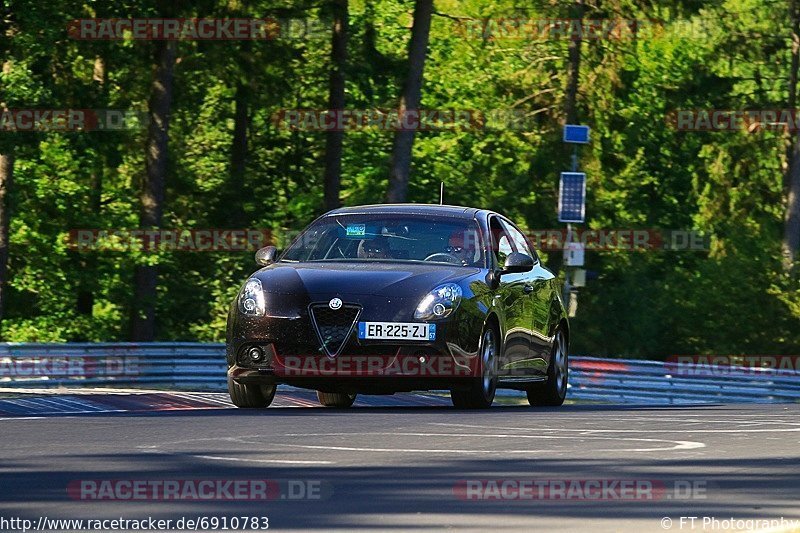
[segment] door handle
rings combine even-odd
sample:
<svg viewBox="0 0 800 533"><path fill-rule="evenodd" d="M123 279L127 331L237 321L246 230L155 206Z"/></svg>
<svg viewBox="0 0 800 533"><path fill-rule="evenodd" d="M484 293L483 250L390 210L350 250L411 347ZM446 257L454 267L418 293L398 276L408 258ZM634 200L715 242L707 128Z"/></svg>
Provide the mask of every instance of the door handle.
<svg viewBox="0 0 800 533"><path fill-rule="evenodd" d="M524 287L524 293L527 294L531 294L535 289L532 285L526 284Z"/></svg>

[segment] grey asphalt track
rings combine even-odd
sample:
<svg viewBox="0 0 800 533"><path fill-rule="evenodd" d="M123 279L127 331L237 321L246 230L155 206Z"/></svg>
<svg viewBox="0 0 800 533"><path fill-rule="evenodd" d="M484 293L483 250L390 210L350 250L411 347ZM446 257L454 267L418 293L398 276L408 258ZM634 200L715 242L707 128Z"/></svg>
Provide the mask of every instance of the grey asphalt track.
<svg viewBox="0 0 800 533"><path fill-rule="evenodd" d="M222 394L96 394L0 396L0 518L53 519L195 519L199 517L269 516L270 529L392 531L452 529L542 531L719 531L766 524L746 520L785 520L779 531L793 531L790 520L800 520L800 405L713 405L672 407L575 405L553 408L502 405L480 413L452 409L446 397L414 395L364 398L350 411L319 408L312 393L289 391L278 395L274 407L257 411L232 409ZM179 482L180 495L165 500L157 488L128 500L133 481L157 487L168 481ZM201 481L217 482L211 500L192 499L187 484L197 488ZM218 488L224 481L238 482L249 489L237 495ZM259 480L268 480L267 497L251 490ZM599 482L610 488L600 494L588 490ZM719 520L703 527L703 518ZM694 530L687 517L695 516ZM638 487L632 493L620 487Z"/></svg>

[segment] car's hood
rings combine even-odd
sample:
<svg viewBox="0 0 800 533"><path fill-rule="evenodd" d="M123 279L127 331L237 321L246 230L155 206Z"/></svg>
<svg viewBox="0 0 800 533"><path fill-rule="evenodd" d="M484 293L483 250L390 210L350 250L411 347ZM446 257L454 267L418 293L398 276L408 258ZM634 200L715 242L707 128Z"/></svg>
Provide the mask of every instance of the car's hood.
<svg viewBox="0 0 800 533"><path fill-rule="evenodd" d="M456 282L468 276L479 273L480 269L443 265L406 263L374 262L331 262L329 263L277 263L261 270L253 275L260 279L266 292L275 294L310 295L368 295L392 298L414 298L421 297L438 285L447 282Z"/></svg>

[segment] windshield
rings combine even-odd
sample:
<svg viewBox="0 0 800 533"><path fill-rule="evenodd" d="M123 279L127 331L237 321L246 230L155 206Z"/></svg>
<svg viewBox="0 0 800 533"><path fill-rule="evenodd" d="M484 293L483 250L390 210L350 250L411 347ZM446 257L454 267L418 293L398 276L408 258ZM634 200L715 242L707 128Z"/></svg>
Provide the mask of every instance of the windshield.
<svg viewBox="0 0 800 533"><path fill-rule="evenodd" d="M484 254L476 221L447 218L418 217L407 215L388 216L384 215L353 214L329 216L315 222L287 249L280 260L295 262L320 261L380 261L425 262L484 267Z"/></svg>

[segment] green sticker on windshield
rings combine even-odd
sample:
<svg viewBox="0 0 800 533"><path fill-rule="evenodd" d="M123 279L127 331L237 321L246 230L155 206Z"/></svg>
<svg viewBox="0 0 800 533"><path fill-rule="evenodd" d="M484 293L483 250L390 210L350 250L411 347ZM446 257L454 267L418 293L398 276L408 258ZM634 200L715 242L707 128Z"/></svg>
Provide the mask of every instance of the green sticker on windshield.
<svg viewBox="0 0 800 533"><path fill-rule="evenodd" d="M346 226L346 235L349 237L356 237L365 236L366 232L366 226L363 224L351 224Z"/></svg>

